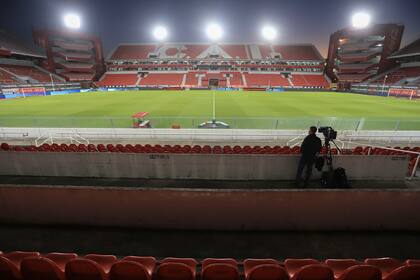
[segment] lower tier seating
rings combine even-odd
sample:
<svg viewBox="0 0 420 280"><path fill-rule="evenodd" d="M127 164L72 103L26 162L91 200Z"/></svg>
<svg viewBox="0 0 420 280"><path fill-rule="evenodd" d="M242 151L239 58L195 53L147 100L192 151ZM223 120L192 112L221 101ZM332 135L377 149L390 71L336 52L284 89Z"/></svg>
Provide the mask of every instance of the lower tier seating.
<svg viewBox="0 0 420 280"><path fill-rule="evenodd" d="M101 80L96 83L97 85L101 87L124 86L135 86L137 82L138 78L137 74L112 74L106 73Z"/></svg>
<svg viewBox="0 0 420 280"><path fill-rule="evenodd" d="M147 86L175 86L179 87L181 86L184 75L183 73L149 73L147 76L143 77L140 81L140 85Z"/></svg>
<svg viewBox="0 0 420 280"><path fill-rule="evenodd" d="M248 87L274 87L291 86L288 80L280 74L261 74L249 73L245 73L244 75L247 82Z"/></svg>
<svg viewBox="0 0 420 280"><path fill-rule="evenodd" d="M18 252L0 253L0 279L9 280L114 280L150 280L154 279L165 280L240 280L344 280L420 280L420 260L411 259L402 261L391 258L379 258L360 261L353 259L328 259L324 261L313 259L288 259L281 261L274 259L245 259L241 261L230 258L208 258L198 261L192 258L183 258L169 257L159 260L151 256L129 256L118 258L113 255L89 254L84 256L80 256L74 253L59 253L41 254L37 252Z"/></svg>
<svg viewBox="0 0 420 280"><path fill-rule="evenodd" d="M15 74L22 77L28 77L41 83L50 83L51 81L51 76L47 73L40 70L34 67L29 66L7 65L0 65L0 68L2 68ZM60 80L53 76L52 77L54 82L60 82Z"/></svg>

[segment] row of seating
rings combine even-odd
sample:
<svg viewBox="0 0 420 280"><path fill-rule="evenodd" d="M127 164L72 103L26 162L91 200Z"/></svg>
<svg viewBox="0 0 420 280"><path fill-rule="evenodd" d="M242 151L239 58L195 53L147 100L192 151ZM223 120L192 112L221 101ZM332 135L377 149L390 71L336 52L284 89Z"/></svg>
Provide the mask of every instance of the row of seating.
<svg viewBox="0 0 420 280"><path fill-rule="evenodd" d="M42 71L36 68L31 66L11 65L6 65L2 64L4 65L0 65L0 67L19 76L24 77L29 77L39 82L44 83L50 83L51 81L51 76L45 72ZM60 82L60 80L53 76L52 77L55 82Z"/></svg>
<svg viewBox="0 0 420 280"><path fill-rule="evenodd" d="M201 86L208 87L210 79L217 79L219 88L229 86L234 87L292 87L321 87L325 88L329 87L329 83L323 75L293 74L289 77L292 83L284 76L278 73L263 74L234 71L223 71L217 73L202 71L190 71L186 73L179 73L175 72L169 73L151 73L140 79L137 73L127 73L109 72L105 73L101 80L96 83L99 87L134 86L157 86L196 87L200 86L198 75L202 75L201 82ZM229 77L225 76L229 73Z"/></svg>
<svg viewBox="0 0 420 280"><path fill-rule="evenodd" d="M241 279L250 280L366 280L420 280L420 260L412 259L401 262L392 258L370 258L362 262L355 259L329 259L323 262L313 259L287 259L283 262L273 259L246 259L242 262L229 258L207 258L199 262L192 258L179 258L169 257L159 261L149 256L129 256L118 259L113 255L88 254L82 257L74 253L50 253L42 256L39 252L28 252L17 251L6 254L0 253L0 279L5 280L109 280L149 280L153 279L166 280L237 280Z"/></svg>
<svg viewBox="0 0 420 280"><path fill-rule="evenodd" d="M29 151L34 152L38 151L43 152L111 152L134 153L191 153L214 154L296 154L300 153L300 146L295 146L291 147L287 146L254 146L252 147L248 145L242 146L237 145L233 146L228 145L222 146L217 145L213 146L207 145L200 146L200 145L163 145L158 144L154 145L147 144L143 145L139 144L128 144L124 145L120 144L100 144L96 145L92 144L85 145L85 144L52 144L45 143L39 147L32 145L28 146L14 145L9 145L7 142L0 144L0 150L9 151ZM394 147L397 151L382 148L370 147L363 147L359 146L352 149L342 149L341 152L344 155L403 155L407 154L415 158L416 154L407 152L420 152L420 147ZM331 152L338 155L338 150L334 147ZM321 151L322 155L327 152L324 146Z"/></svg>
<svg viewBox="0 0 420 280"><path fill-rule="evenodd" d="M143 60L156 57L161 59L172 58L197 59L205 57L210 53L224 58L245 59L270 59L277 55L286 60L312 60L323 61L322 57L316 49L314 45L309 44L303 45L294 45L250 44L226 44L220 43L216 45L208 44L177 44L171 43L169 46L164 44L157 45L145 44L128 45L120 44L111 55L110 60Z"/></svg>

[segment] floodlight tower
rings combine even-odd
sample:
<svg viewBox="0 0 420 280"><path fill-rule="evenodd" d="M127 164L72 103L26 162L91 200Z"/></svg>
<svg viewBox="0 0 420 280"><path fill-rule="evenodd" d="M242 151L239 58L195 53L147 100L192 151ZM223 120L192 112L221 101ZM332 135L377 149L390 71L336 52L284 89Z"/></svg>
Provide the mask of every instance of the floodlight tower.
<svg viewBox="0 0 420 280"><path fill-rule="evenodd" d="M364 12L357 12L359 13L355 13L352 18L352 24L354 28L358 29L362 29L368 27L370 23L371 18L369 14Z"/></svg>
<svg viewBox="0 0 420 280"><path fill-rule="evenodd" d="M75 29L79 29L81 26L81 20L79 15L75 14L71 13L73 14L68 14L64 16L63 21L64 19L64 23L67 28Z"/></svg>
<svg viewBox="0 0 420 280"><path fill-rule="evenodd" d="M168 31L166 27L162 26L156 26L153 30L153 36L157 41L161 41L161 42L167 39L168 35Z"/></svg>
<svg viewBox="0 0 420 280"><path fill-rule="evenodd" d="M266 40L271 42L275 40L277 37L277 30L272 26L267 25L263 27L261 31L262 37Z"/></svg>

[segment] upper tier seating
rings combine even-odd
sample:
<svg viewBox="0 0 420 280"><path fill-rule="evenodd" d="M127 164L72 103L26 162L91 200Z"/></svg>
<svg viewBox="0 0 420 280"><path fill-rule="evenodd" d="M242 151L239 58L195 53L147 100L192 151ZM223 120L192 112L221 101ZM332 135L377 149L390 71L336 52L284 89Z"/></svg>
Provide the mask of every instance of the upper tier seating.
<svg viewBox="0 0 420 280"><path fill-rule="evenodd" d="M250 59L250 58L247 52L247 45L243 44L221 44L220 47L228 54L233 58L244 59Z"/></svg>
<svg viewBox="0 0 420 280"><path fill-rule="evenodd" d="M161 85L175 86L180 87L183 79L184 74L168 73L149 73L147 76L143 77L140 81L140 85L149 86L163 86Z"/></svg>
<svg viewBox="0 0 420 280"><path fill-rule="evenodd" d="M114 74L106 73L101 80L96 83L98 84L96 85L105 87L114 86L135 86L137 82L138 78L137 74Z"/></svg>
<svg viewBox="0 0 420 280"><path fill-rule="evenodd" d="M29 66L7 65L0 65L0 68L2 68L11 72L19 76L25 77L29 77L41 83L51 83L51 76L47 73L40 70L34 67ZM52 76L53 80L56 82L60 82L60 80L54 76Z"/></svg>
<svg viewBox="0 0 420 280"><path fill-rule="evenodd" d="M281 54L282 55L282 59L289 60L322 60L322 57L316 51L313 45L298 45L294 46L290 45L291 46L284 45L286 46L274 46L274 51Z"/></svg>
<svg viewBox="0 0 420 280"><path fill-rule="evenodd" d="M0 255L0 279L5 280L120 280L149 280L153 279L162 280L233 280L241 278L240 269L242 264L234 259L215 259L209 258L202 261L201 274L197 274L197 260L190 258L165 258L158 263L154 257L142 257L134 256L122 257L119 261L112 255L102 255L94 254L76 258L74 253L53 253L62 256L73 256L68 259L47 257L53 254L40 255L36 252L14 252ZM323 262L312 259L286 259L284 265L275 259L244 259L243 264L244 280L354 280L420 280L420 264L407 264L409 260L400 263L398 267L387 269L385 275L378 266L364 264L356 260L336 259ZM341 271L334 278L333 272Z"/></svg>
<svg viewBox="0 0 420 280"><path fill-rule="evenodd" d="M245 73L244 75L247 82L248 87L274 87L287 86L291 86L289 82L286 78L282 77L281 74L267 74Z"/></svg>
<svg viewBox="0 0 420 280"><path fill-rule="evenodd" d="M120 45L113 53L111 57L109 58L112 60L124 60L143 59L147 59L150 53L154 52L156 47L155 45Z"/></svg>

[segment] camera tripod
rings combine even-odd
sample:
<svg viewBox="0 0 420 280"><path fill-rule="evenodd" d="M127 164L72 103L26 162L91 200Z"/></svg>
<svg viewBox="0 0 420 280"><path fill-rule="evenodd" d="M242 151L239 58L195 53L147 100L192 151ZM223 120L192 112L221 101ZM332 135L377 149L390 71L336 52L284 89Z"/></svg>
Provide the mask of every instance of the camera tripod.
<svg viewBox="0 0 420 280"><path fill-rule="evenodd" d="M323 172L322 178L321 180L321 184L328 187L332 187L334 184L334 171L332 159L332 154L331 141L337 149L337 150L341 152L340 148L337 145L332 139L325 138L324 148L325 147L327 151L327 152L325 156L327 168L327 171Z"/></svg>

